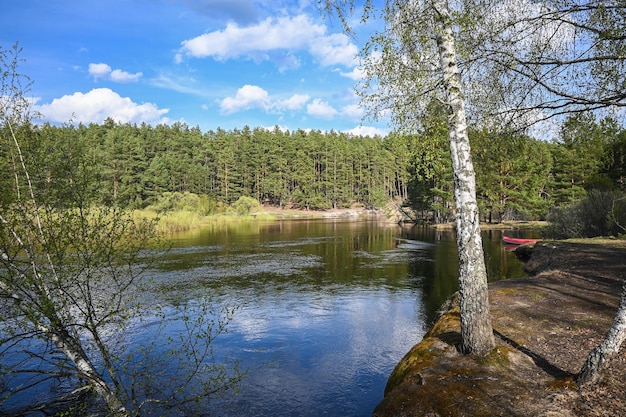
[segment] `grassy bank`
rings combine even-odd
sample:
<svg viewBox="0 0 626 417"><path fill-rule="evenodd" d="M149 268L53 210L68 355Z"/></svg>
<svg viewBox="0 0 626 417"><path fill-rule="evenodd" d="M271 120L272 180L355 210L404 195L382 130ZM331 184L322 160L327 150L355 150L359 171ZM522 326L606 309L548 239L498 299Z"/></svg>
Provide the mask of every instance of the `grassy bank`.
<svg viewBox="0 0 626 417"><path fill-rule="evenodd" d="M156 229L159 234L169 234L197 229L203 227L223 223L264 220L271 220L277 217L275 215L263 212L259 212L246 215L239 215L235 213L223 213L211 215L202 215L196 212L182 210L165 213L159 213L149 210L135 210L133 214L134 218L141 220L145 219L157 221Z"/></svg>
<svg viewBox="0 0 626 417"><path fill-rule="evenodd" d="M248 222L280 220L285 219L309 219L332 218L357 218L364 215L372 214L365 209L342 209L322 211L309 210L281 209L273 207L265 207L247 214L239 214L232 210L216 214L206 215L201 214L196 211L184 210L174 210L163 213L148 209L133 211L134 218L138 220L146 219L151 220L157 220L157 232L164 235L193 230L200 228L222 224Z"/></svg>

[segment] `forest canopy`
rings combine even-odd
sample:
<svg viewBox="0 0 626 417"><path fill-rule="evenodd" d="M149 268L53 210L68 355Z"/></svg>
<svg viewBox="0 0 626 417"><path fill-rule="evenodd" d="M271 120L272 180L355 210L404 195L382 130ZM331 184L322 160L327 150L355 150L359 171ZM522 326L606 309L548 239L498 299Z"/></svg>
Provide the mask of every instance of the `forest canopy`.
<svg viewBox="0 0 626 417"><path fill-rule="evenodd" d="M385 137L350 136L339 132L269 130L261 128L208 131L178 123L172 125L120 124L110 119L101 124L53 126L49 124L21 126L26 153L31 162L45 168L35 184L51 193L63 193L67 182L80 180L92 204L135 209L155 205L167 192L191 193L205 198L205 215L245 197L251 197L266 205L314 210L323 210L353 206L380 207L390 200L409 205L431 221L446 221L452 218L452 179L444 116L434 108L422 121L423 128L415 135L390 134ZM569 116L557 139L550 142L519 134L494 133L486 130L470 130L473 157L477 173L477 196L483 220L543 219L550 207L570 204L583 198L590 189L625 189L624 156L626 152L626 131L610 118L599 120L591 112ZM9 155L1 151L2 171L8 173ZM11 199L10 194L3 194L3 199Z"/></svg>

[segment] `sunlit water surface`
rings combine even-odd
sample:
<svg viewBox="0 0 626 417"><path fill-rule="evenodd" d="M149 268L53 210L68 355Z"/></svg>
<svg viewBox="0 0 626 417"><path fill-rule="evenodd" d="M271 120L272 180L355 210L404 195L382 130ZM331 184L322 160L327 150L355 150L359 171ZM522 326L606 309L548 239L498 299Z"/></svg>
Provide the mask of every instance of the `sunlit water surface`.
<svg viewBox="0 0 626 417"><path fill-rule="evenodd" d="M457 257L453 234L422 227L401 227L376 221L316 220L291 220L268 223L233 224L176 236L173 249L163 257L151 274L174 288L210 288L216 295L216 303L239 307L226 333L213 342L221 357L237 358L249 373L242 382L238 393L212 402L205 414L220 416L369 416L382 397L388 376L402 356L422 338L441 303L457 289ZM500 244L501 232L484 233L486 256L491 280L522 275L521 264Z"/></svg>
<svg viewBox="0 0 626 417"><path fill-rule="evenodd" d="M179 304L193 304L198 293L212 293L215 306L237 307L227 332L212 342L219 361L239 360L240 368L249 370L236 395L229 393L201 410L202 415L239 417L322 416L354 417L369 416L382 398L387 379L394 367L409 349L422 338L442 303L457 290L458 264L453 232L439 232L427 227L402 227L371 220L295 220L229 223L175 236L171 251L157 256L157 262L145 275L164 291L145 294L147 307L156 303L162 306L173 300ZM501 231L483 232L486 260L491 280L523 275L521 263L501 245ZM132 349L149 341L158 327L146 311L145 317L123 340ZM14 396L6 409L17 408L33 401L32 393ZM181 325L181 320L175 320L163 333L175 336ZM10 359L6 354L2 361L21 361L19 350ZM54 396L52 384L39 395ZM13 384L27 382L16 377Z"/></svg>

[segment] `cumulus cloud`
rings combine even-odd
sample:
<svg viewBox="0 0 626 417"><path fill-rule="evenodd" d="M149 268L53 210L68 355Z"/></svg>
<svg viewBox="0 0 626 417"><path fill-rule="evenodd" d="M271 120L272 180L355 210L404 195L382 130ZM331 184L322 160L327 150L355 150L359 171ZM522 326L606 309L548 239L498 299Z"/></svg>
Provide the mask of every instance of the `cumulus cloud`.
<svg viewBox="0 0 626 417"><path fill-rule="evenodd" d="M46 121L63 123L70 120L85 123L102 123L108 116L119 123L159 123L165 121L162 116L169 112L169 109L160 109L153 103L137 104L127 97L122 97L117 93L107 88L98 88L85 93L78 92L55 99L51 103L34 106L40 112Z"/></svg>
<svg viewBox="0 0 626 417"><path fill-rule="evenodd" d="M93 76L96 80L100 78L110 80L114 82L124 83L131 82L136 82L143 76L143 72L138 72L134 74L118 69L112 69L108 64L102 63L90 63L88 70L89 74Z"/></svg>
<svg viewBox="0 0 626 417"><path fill-rule="evenodd" d="M356 121L361 120L364 114L363 108L357 104L353 104L347 105L338 110L327 102L317 98L307 105L307 114L319 118L330 120L337 116Z"/></svg>
<svg viewBox="0 0 626 417"><path fill-rule="evenodd" d="M254 85L245 85L239 88L234 96L227 97L220 101L220 112L224 115L229 115L240 111L244 111L252 109L257 109L267 113L280 114L286 112L295 112L306 108L306 113L310 116L323 119L330 120L337 116L339 116L356 121L362 119L364 112L362 108L357 104L350 104L345 106L338 110L326 101L320 98L316 98L311 101L311 97L306 94L294 94L286 99L274 97L267 91L261 87Z"/></svg>
<svg viewBox="0 0 626 417"><path fill-rule="evenodd" d="M349 78L355 81L359 81L365 78L365 72L359 67L354 67L352 71L348 72L339 71L339 74L344 77Z"/></svg>
<svg viewBox="0 0 626 417"><path fill-rule="evenodd" d="M236 112L253 108L259 108L266 111L269 109L271 102L267 91L260 87L252 85L245 85L239 89L234 97L228 97L222 100L220 107L222 114L231 114Z"/></svg>
<svg viewBox="0 0 626 417"><path fill-rule="evenodd" d="M222 114L226 115L241 111L257 108L265 112L274 113L279 113L285 111L295 111L303 108L306 103L310 98L308 95L299 94L295 94L286 99L278 99L271 97L269 93L264 89L258 86L252 85L245 85L239 88L234 97L226 97L220 103L220 110Z"/></svg>
<svg viewBox="0 0 626 417"><path fill-rule="evenodd" d="M341 64L347 67L351 67L355 65L358 52L357 46L353 44L345 34L338 33L316 38L311 44L309 48L310 52L319 60L322 65L329 66L337 64Z"/></svg>
<svg viewBox="0 0 626 417"><path fill-rule="evenodd" d="M240 27L237 23L229 22L224 30L206 33L195 38L182 42L182 52L193 57L213 57L218 60L224 60L239 57L243 55L253 55L259 52L265 52L278 49L298 49L307 45L312 37L322 36L325 31L324 26L313 24L307 16L301 15L294 17L268 18L252 26Z"/></svg>
<svg viewBox="0 0 626 417"><path fill-rule="evenodd" d="M111 73L112 69L110 66L104 63L97 63L99 64L90 63L89 66L88 70L90 75L97 79L98 78L105 78Z"/></svg>
<svg viewBox="0 0 626 417"><path fill-rule="evenodd" d="M371 126L358 126L343 132L350 135L359 136L371 136L369 137L378 136L385 137L389 132L383 129Z"/></svg>
<svg viewBox="0 0 626 417"><path fill-rule="evenodd" d="M191 39L183 41L176 57L176 62L181 62L184 56L199 58L211 57L220 61L242 57L259 61L270 59L272 54L281 51L288 51L307 50L322 65L327 66L339 64L348 67L356 65L355 59L358 49L345 34L338 33L327 35L325 26L314 23L311 18L303 14L295 16L284 16L276 18L270 17L254 25L242 27L233 22L228 23L225 29L217 31L206 33ZM297 63L297 59L290 54L280 56L289 58L290 67Z"/></svg>
<svg viewBox="0 0 626 417"><path fill-rule="evenodd" d="M336 115L340 113L336 109L326 102L319 99L315 99L311 104L307 105L307 113L312 116L321 118L326 119L332 119Z"/></svg>
<svg viewBox="0 0 626 417"><path fill-rule="evenodd" d="M294 111L303 108L304 104L310 99L310 96L305 94L295 94L288 99L277 102L277 108L283 110L290 110Z"/></svg>
<svg viewBox="0 0 626 417"><path fill-rule="evenodd" d="M341 113L344 117L354 120L359 120L363 117L364 113L363 109L360 105L356 104L352 104L346 106L342 108Z"/></svg>

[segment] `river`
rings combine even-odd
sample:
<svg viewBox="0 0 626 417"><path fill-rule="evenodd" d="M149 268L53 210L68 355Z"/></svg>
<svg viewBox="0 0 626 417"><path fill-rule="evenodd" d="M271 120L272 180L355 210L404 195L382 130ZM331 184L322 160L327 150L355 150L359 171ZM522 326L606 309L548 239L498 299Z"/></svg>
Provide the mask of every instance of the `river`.
<svg viewBox="0 0 626 417"><path fill-rule="evenodd" d="M320 220L289 220L221 225L174 236L172 250L161 258L155 268L148 273L176 288L199 286L210 289L215 295L215 304L238 307L226 333L215 339L214 346L220 357L236 358L249 373L242 382L238 393L213 401L206 415L225 416L336 416L346 417L369 416L382 397L387 378L398 361L426 332L441 304L457 289L458 263L453 231L437 231L428 227L402 227L369 220L324 219ZM501 231L486 231L483 236L490 281L523 275L520 262L501 245Z"/></svg>

